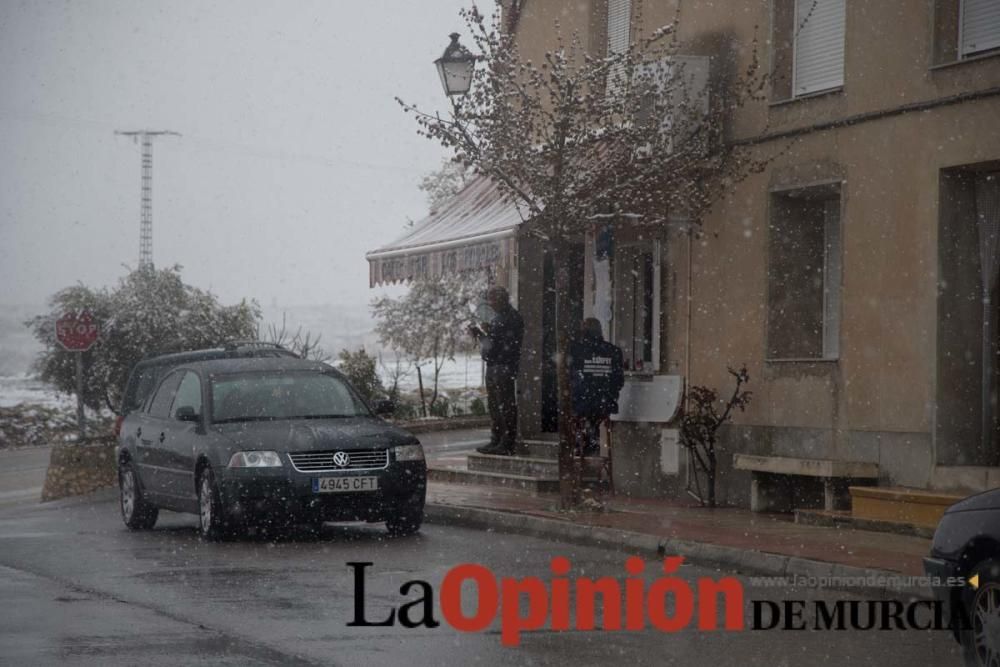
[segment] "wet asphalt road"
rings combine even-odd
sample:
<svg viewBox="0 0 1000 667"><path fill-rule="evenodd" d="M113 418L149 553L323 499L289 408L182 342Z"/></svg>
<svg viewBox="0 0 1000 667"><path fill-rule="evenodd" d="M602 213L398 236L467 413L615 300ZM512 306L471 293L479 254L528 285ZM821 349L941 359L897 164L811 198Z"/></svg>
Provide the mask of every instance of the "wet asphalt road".
<svg viewBox="0 0 1000 667"><path fill-rule="evenodd" d="M378 525L327 526L321 535L292 534L273 541L258 537L220 544L202 543L195 533L195 517L164 512L154 532L131 533L120 524L115 496L106 493L92 498L0 508L0 664L166 665L203 664L264 665L289 664L370 665L561 664L772 665L959 665L956 648L944 632L911 631L875 632L752 631L703 633L692 629L668 636L658 631L626 632L541 631L526 635L520 648L502 647L498 623L483 633L464 634L449 628L347 627L353 610L353 578L346 561L373 561L367 597L371 619L382 618L391 605L400 605L399 586L410 579L428 580L439 594L441 580L449 569L462 562L483 563L501 576L537 575L549 581L548 564L553 555L569 557L576 575L623 577L625 554L522 537L441 526L428 526L416 537L390 540ZM814 597L815 592L748 589L747 597ZM715 571L686 565L681 572L689 582L699 576L721 576ZM825 599L847 596L826 592Z"/></svg>

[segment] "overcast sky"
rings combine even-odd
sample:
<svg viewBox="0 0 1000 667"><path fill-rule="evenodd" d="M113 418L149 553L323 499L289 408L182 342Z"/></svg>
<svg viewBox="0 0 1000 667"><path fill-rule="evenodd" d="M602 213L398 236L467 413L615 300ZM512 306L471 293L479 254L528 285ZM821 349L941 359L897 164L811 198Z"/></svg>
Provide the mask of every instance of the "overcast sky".
<svg viewBox="0 0 1000 667"><path fill-rule="evenodd" d="M400 235L407 220L425 215L425 199L416 186L422 175L440 165L444 149L415 134L415 123L394 103L395 94L429 109L447 106L432 64L448 43L448 33L463 27L457 11L470 0L282 0L146 0L0 1L0 303L40 304L57 289L79 281L96 287L113 283L138 261L140 147L114 130L174 130L184 136L157 139L154 146L154 261L157 266L181 264L186 282L214 291L226 303L253 296L266 305L366 303L370 297L364 253Z"/></svg>

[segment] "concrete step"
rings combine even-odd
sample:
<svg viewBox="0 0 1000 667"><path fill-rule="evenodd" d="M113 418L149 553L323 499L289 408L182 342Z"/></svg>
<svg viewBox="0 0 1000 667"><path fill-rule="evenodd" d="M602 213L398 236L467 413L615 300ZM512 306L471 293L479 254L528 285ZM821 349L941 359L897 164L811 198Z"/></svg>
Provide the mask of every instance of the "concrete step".
<svg viewBox="0 0 1000 667"><path fill-rule="evenodd" d="M467 466L470 471L481 472L488 472L530 477L558 478L558 460L553 458L538 458L518 456L503 456L480 454L468 454ZM588 457L583 459L583 472L584 478L593 477L598 478L605 465L605 460L601 457Z"/></svg>
<svg viewBox="0 0 1000 667"><path fill-rule="evenodd" d="M534 439L530 440L522 440L519 454L532 458L557 459L559 451L559 444L558 440L547 440Z"/></svg>
<svg viewBox="0 0 1000 667"><path fill-rule="evenodd" d="M522 449L528 457L534 458L553 459L558 459L559 444L558 440L553 441L551 440L531 439L533 440L522 440Z"/></svg>
<svg viewBox="0 0 1000 667"><path fill-rule="evenodd" d="M861 487L851 486L849 490L852 502L851 516L858 519L902 523L931 528L935 528L948 507L966 496L901 487Z"/></svg>
<svg viewBox="0 0 1000 667"><path fill-rule="evenodd" d="M795 510L795 522L799 524L833 528L889 533L919 537L929 539L933 538L934 528L932 527L903 522L859 518L852 516L850 511L803 510Z"/></svg>
<svg viewBox="0 0 1000 667"><path fill-rule="evenodd" d="M449 483L499 486L509 488L521 489L536 493L558 493L559 483L557 478L544 478L489 472L429 467L428 472L428 479L432 481Z"/></svg>
<svg viewBox="0 0 1000 667"><path fill-rule="evenodd" d="M509 456L472 453L467 456L467 467L469 471L499 473L530 477L541 477L558 478L558 461L554 459L519 456Z"/></svg>

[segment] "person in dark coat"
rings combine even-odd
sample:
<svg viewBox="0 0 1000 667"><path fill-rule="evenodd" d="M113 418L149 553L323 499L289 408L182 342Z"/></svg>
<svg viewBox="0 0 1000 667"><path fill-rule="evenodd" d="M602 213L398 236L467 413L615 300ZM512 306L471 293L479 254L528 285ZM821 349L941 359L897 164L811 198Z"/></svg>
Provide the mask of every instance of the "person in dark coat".
<svg viewBox="0 0 1000 667"><path fill-rule="evenodd" d="M522 316L510 304L509 294L504 287L494 286L487 291L487 302L495 314L490 322L470 327L469 332L479 340L481 347L481 355L486 364L486 383L488 406L491 419L491 437L489 445L476 449L481 453L499 455L512 455L515 451L517 432L517 410L515 382L519 366L524 327Z"/></svg>
<svg viewBox="0 0 1000 667"><path fill-rule="evenodd" d="M569 353L570 388L578 454L585 456L599 456L599 426L618 411L618 396L624 384L623 353L618 347L604 340L600 321L595 318L587 318L582 324L579 337L570 344Z"/></svg>

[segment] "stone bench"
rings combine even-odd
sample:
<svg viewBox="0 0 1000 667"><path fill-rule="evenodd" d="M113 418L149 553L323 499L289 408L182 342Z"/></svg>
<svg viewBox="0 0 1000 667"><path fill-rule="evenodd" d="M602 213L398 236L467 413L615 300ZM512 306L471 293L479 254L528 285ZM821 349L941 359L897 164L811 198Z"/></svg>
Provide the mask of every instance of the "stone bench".
<svg viewBox="0 0 1000 667"><path fill-rule="evenodd" d="M800 477L817 479L822 482L822 508L828 511L849 508L850 498L848 487L852 485L875 484L878 479L878 464L865 462L735 454L733 464L735 469L751 471L751 511L789 511L809 504L808 484L796 484L794 479Z"/></svg>

